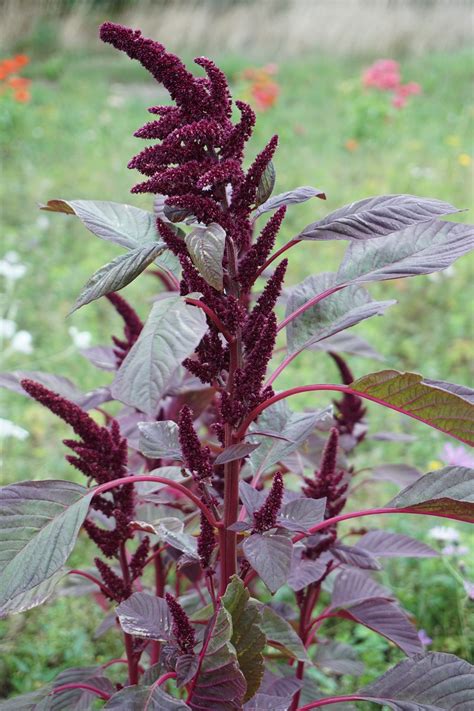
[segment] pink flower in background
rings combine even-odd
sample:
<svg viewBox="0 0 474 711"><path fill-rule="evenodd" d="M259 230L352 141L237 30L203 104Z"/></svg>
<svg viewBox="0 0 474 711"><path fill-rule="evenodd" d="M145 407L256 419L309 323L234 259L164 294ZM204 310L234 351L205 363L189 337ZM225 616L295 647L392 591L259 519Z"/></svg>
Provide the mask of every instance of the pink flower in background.
<svg viewBox="0 0 474 711"><path fill-rule="evenodd" d="M405 106L409 97L420 94L422 90L420 84L415 82L401 83L400 65L397 61L388 59L382 59L377 61L365 70L362 76L362 83L365 88L370 88L393 93L391 104L399 110Z"/></svg>
<svg viewBox="0 0 474 711"><path fill-rule="evenodd" d="M428 646L432 644L433 640L432 640L424 629L420 629L418 632L418 637L420 641L423 646Z"/></svg>
<svg viewBox="0 0 474 711"><path fill-rule="evenodd" d="M474 468L474 458L464 446L455 446L449 443L444 445L443 449L440 456L445 464L453 466L459 466L471 468Z"/></svg>
<svg viewBox="0 0 474 711"><path fill-rule="evenodd" d="M399 63L394 60L386 59L382 59L376 61L373 65L364 71L362 80L365 87L373 87L383 91L394 90L399 86L401 81Z"/></svg>

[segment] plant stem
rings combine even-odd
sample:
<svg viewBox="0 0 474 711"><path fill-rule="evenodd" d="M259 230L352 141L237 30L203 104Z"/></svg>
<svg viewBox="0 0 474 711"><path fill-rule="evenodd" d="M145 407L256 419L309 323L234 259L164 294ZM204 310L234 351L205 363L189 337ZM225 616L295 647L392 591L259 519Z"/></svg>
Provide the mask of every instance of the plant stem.
<svg viewBox="0 0 474 711"><path fill-rule="evenodd" d="M170 679L175 679L177 675L176 672L168 672L164 674L154 683L156 684L152 685L155 687L160 686Z"/></svg>
<svg viewBox="0 0 474 711"><path fill-rule="evenodd" d="M138 668L138 661L134 652L133 637L124 631L124 640L126 655L128 663L128 676L129 685L134 685L138 684L139 677ZM119 557L124 582L127 587L130 585L130 575L126 552L125 544L122 542L120 546Z"/></svg>
<svg viewBox="0 0 474 711"><path fill-rule="evenodd" d="M56 694L66 690L81 689L86 690L95 694L104 700L109 700L111 697L111 695L104 691L98 688L86 683L70 683L68 684L64 684L54 688L51 692L51 694Z"/></svg>
<svg viewBox="0 0 474 711"><path fill-rule="evenodd" d="M190 298L185 298L186 303L190 304L202 309L206 314L210 318L227 341L230 342L233 338L222 322L214 311L208 306L203 302L196 299Z"/></svg>
<svg viewBox="0 0 474 711"><path fill-rule="evenodd" d="M273 254L267 260L263 265L257 272L255 279L256 279L268 268L271 263L275 260L282 254L300 242L301 240L294 239L291 240Z"/></svg>
<svg viewBox="0 0 474 711"><path fill-rule="evenodd" d="M287 316L277 327L277 332L281 331L289 323L299 316L307 310L321 301L340 290L346 286L346 284L342 284L330 288L323 292L313 297L297 309L292 313Z"/></svg>
<svg viewBox="0 0 474 711"><path fill-rule="evenodd" d="M101 590L104 594L112 598L114 597L110 590L105 586L102 582L92 575L83 571L76 569L68 571L67 575L77 575L83 577L92 582L96 584Z"/></svg>
<svg viewBox="0 0 474 711"><path fill-rule="evenodd" d="M365 700L364 697L359 696L355 695L349 696L329 697L312 702L304 706L297 709L297 711L311 711L312 709L327 705L338 703L343 703L352 701Z"/></svg>
<svg viewBox="0 0 474 711"><path fill-rule="evenodd" d="M143 481L150 481L165 484L171 488L175 489L188 498L202 511L212 526L219 528L223 525L221 521L217 521L206 505L194 494L182 485L166 478L147 474L139 475L129 476L113 480L100 485L93 489L94 495L100 494L122 485L137 483Z"/></svg>
<svg viewBox="0 0 474 711"><path fill-rule="evenodd" d="M157 597L162 598L164 597L165 583L165 577L161 555L161 550L159 547L154 559L155 579L155 593ZM151 650L150 661L151 666L157 663L159 660L161 649L161 642L157 641L153 641Z"/></svg>

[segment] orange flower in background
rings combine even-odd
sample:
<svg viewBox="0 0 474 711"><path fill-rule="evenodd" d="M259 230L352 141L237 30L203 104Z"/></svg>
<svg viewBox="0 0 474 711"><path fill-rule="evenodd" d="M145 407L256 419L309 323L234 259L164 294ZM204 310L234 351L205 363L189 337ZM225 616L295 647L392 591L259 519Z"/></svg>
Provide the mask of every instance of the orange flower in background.
<svg viewBox="0 0 474 711"><path fill-rule="evenodd" d="M13 92L13 98L20 103L25 103L30 100L31 95L28 89L32 80L22 77L16 76L17 72L30 61L28 56L23 54L19 54L12 57L0 61L0 94L4 94L11 89Z"/></svg>
<svg viewBox="0 0 474 711"><path fill-rule="evenodd" d="M351 138L346 140L345 145L346 150L350 151L348 152L353 152L357 150L359 146L359 142L355 139Z"/></svg>
<svg viewBox="0 0 474 711"><path fill-rule="evenodd" d="M278 66L272 63L260 68L249 68L243 71L242 78L250 83L249 94L258 110L264 111L270 108L275 104L280 92L280 87L273 77L278 73Z"/></svg>

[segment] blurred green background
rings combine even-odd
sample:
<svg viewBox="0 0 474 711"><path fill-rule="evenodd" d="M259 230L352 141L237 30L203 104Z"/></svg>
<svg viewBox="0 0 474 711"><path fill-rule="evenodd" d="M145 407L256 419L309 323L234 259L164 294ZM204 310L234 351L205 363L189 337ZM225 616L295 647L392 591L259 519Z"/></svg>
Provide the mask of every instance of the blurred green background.
<svg viewBox="0 0 474 711"><path fill-rule="evenodd" d="M78 354L76 328L92 344L108 344L111 333L120 333L119 320L106 302L97 302L66 319L74 299L92 272L119 253L119 249L94 237L73 218L38 211L38 204L54 198L112 200L151 208L149 196L130 196L129 189L139 179L125 167L129 159L144 146L131 133L148 120L147 107L168 100L164 92L140 66L99 43L96 28L105 18L140 28L190 62L195 54L210 54L229 76L235 98L253 99L243 71L277 64L271 79L280 88L275 103L260 113L248 160L275 131L281 136L276 159L277 193L304 184L325 189L327 202L315 200L290 208L279 240L282 244L307 224L339 206L378 193L409 193L436 197L472 210L472 172L474 99L472 91L471 6L468 2L311 1L179 2L20 2L2 1L1 60L23 53L31 60L19 73L30 80L30 101L16 101L12 89L2 84L0 112L2 263L25 265L25 274L15 280L5 265L0 269L1 319L14 322L17 330L31 335L12 341L5 323L1 369L45 370L70 377L84 391L111 380ZM370 290L375 297L399 300L383 317L356 327L386 359L383 366L422 372L425 376L469 385L472 377L473 260L466 256L443 274L375 285ZM95 641L92 634L102 614L84 598L61 597L49 605L0 624L0 697L33 689L69 666L90 664L120 653L120 644L113 631ZM461 581L474 579L473 534L462 524L453 526L460 536L457 550L438 559L391 562L383 576L433 641L431 648L472 656L474 640L473 606ZM62 456L67 429L45 410L18 395L2 393L0 416L24 430L2 437L2 483L33 478L75 478ZM356 463L360 468L401 461L425 470L442 465L446 436L371 406L369 414L371 431L392 429L418 436L413 444L366 443L358 450ZM388 93L363 90L360 74L379 57L399 60L404 82L416 81L423 89L400 110L392 108ZM367 665L366 681L400 658L397 651L372 633L340 621L327 623L338 637L355 643ZM336 268L344 250L344 243L305 244L291 251L288 283L297 283L309 274ZM280 379L279 386L337 378L334 367L324 354L307 353L300 356ZM156 280L146 275L123 292L145 318ZM434 542L430 531L437 521L390 520L389 527ZM364 503L382 503L395 492L392 486L362 487L357 494ZM356 376L381 368L380 363L350 358ZM355 688L354 679L321 680L323 690ZM88 559L89 546L83 541L74 555L76 564ZM325 404L321 398L295 401L294 407ZM466 212L453 219L468 220Z"/></svg>

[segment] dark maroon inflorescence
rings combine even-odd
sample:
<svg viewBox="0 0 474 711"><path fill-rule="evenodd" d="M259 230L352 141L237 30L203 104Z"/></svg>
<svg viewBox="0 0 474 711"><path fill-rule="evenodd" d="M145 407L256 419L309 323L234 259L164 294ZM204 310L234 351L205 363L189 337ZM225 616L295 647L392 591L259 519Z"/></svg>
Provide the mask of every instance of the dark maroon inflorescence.
<svg viewBox="0 0 474 711"><path fill-rule="evenodd" d="M165 596L173 622L172 627L173 634L180 649L183 654L192 654L196 641L194 630L186 613L174 597L169 592Z"/></svg>
<svg viewBox="0 0 474 711"><path fill-rule="evenodd" d="M345 393L341 399L333 401L336 409L336 425L341 435L348 434L356 437L358 442L362 440L365 435L365 429L362 428L360 432L357 432L356 426L362 423L366 413L366 409L363 405L362 399L356 395ZM349 367L344 359L337 353L330 353L338 368L341 376L342 383L348 385L354 381L354 377Z"/></svg>
<svg viewBox="0 0 474 711"><path fill-rule="evenodd" d="M114 351L117 367L119 367L139 336L143 327L143 323L135 311L130 305L122 296L115 292L111 292L105 296L112 304L117 312L124 321L124 339L113 336L112 339L115 346Z"/></svg>
<svg viewBox="0 0 474 711"><path fill-rule="evenodd" d="M179 439L185 462L193 477L198 482L211 478L213 471L211 460L210 451L208 447L201 447L199 439L194 429L192 411L186 404L181 410L179 417Z"/></svg>
<svg viewBox="0 0 474 711"><path fill-rule="evenodd" d="M197 540L197 551L200 558L201 565L204 570L210 570L210 562L213 551L216 545L216 541L213 527L212 526L205 515L201 512L200 523L200 533Z"/></svg>
<svg viewBox="0 0 474 711"><path fill-rule="evenodd" d="M254 525L252 533L263 533L276 526L277 518L282 504L284 488L282 475L279 471L274 475L271 488L263 505L253 513Z"/></svg>

